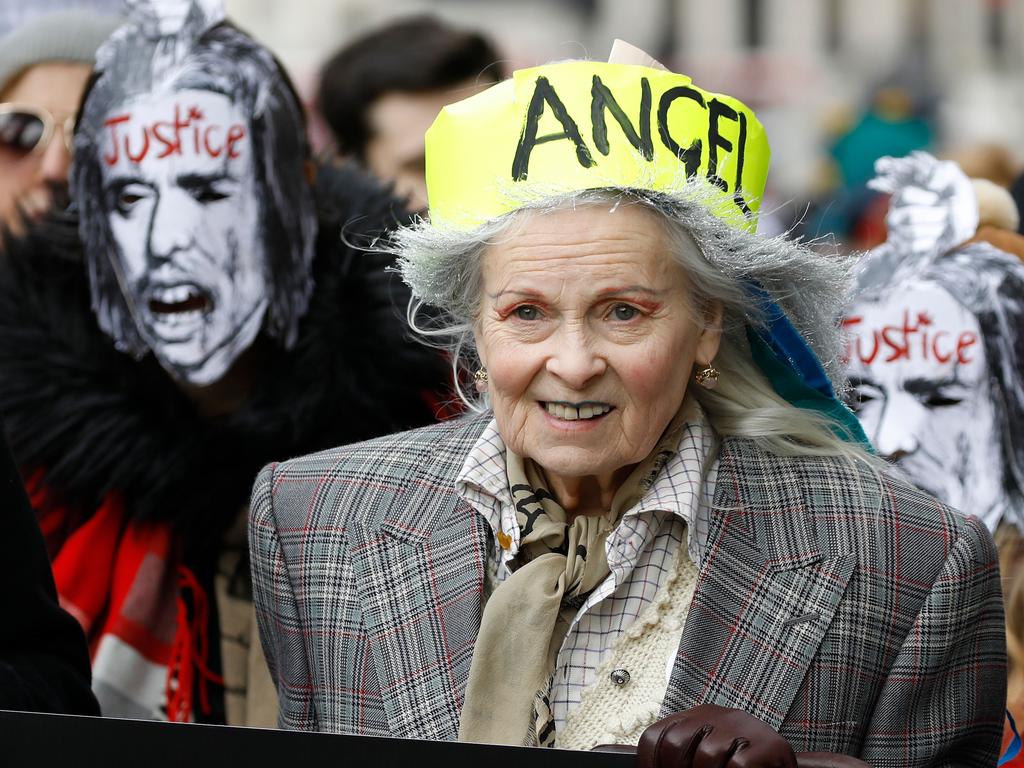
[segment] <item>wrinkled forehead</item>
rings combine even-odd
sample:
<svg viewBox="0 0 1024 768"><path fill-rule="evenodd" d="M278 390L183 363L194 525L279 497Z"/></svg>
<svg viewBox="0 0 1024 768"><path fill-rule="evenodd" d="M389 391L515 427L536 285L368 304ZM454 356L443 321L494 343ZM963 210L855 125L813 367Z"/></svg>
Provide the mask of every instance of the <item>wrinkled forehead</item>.
<svg viewBox="0 0 1024 768"><path fill-rule="evenodd" d="M105 181L123 177L163 177L169 174L218 172L238 177L250 171L252 163L252 145L248 120L244 110L227 95L215 91L185 88L141 95L122 102L105 114L98 148Z"/></svg>
<svg viewBox="0 0 1024 768"><path fill-rule="evenodd" d="M940 285L924 281L910 283L878 299L855 302L849 309L843 321L846 338L845 354L851 376L866 378L879 383L897 384L909 380L955 381L967 385L979 383L986 379L987 366L981 329L977 318Z"/></svg>

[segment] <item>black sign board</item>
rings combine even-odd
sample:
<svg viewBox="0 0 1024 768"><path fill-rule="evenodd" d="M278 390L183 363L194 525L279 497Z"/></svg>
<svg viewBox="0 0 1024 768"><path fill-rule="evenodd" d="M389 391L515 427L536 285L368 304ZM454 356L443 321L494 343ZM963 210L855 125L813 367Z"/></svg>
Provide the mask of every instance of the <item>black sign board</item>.
<svg viewBox="0 0 1024 768"><path fill-rule="evenodd" d="M205 725L0 711L0 765L4 768L38 767L181 768L210 765L219 768L345 768L349 766L369 766L373 768L502 768L522 765L531 768L631 768L635 759L631 755L427 741Z"/></svg>

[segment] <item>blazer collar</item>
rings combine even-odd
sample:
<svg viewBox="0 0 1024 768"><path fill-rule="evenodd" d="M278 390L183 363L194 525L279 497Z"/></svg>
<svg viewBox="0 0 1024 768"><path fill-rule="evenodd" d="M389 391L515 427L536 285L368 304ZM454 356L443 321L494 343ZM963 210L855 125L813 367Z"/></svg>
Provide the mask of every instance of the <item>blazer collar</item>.
<svg viewBox="0 0 1024 768"><path fill-rule="evenodd" d="M839 604L856 563L852 552L822 552L813 512L827 505L826 493L840 480L828 460L780 459L743 440L729 438L722 445L708 549L702 565L662 711L663 716L704 702L742 708L779 729Z"/></svg>
<svg viewBox="0 0 1024 768"><path fill-rule="evenodd" d="M431 457L422 457L419 475L383 497L384 509L374 510L352 525L346 535L363 608L362 620L368 639L389 727L394 736L423 739L455 740L463 696L481 615L488 541L485 521L454 493L454 479L464 457L486 423L486 419L470 418L447 440L431 447Z"/></svg>

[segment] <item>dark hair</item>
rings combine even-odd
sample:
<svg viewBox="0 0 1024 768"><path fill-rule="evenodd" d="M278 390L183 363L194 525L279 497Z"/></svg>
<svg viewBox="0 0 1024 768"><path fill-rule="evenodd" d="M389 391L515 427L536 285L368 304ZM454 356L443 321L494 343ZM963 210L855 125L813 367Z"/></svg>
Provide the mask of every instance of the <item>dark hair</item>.
<svg viewBox="0 0 1024 768"><path fill-rule="evenodd" d="M363 160L367 143L372 138L368 121L368 110L378 98L389 92L422 92L449 87L473 78L483 83L495 83L503 79L504 73L495 48L482 34L454 28L429 15L422 15L403 19L362 37L342 48L322 67L318 95L319 109L332 131L341 151Z"/></svg>
<svg viewBox="0 0 1024 768"><path fill-rule="evenodd" d="M88 263L93 308L101 328L113 338L118 348L139 358L148 349L134 321L120 287L113 261L117 249L110 233L102 182L101 156L104 121L110 110L136 95L150 92L161 84L216 92L231 97L249 118L266 261L267 281L271 294L264 325L266 332L289 348L296 340L299 321L305 312L313 287L312 269L317 226L312 187L306 177L306 162L310 156L303 110L292 85L272 54L236 28L225 22L206 31L197 39L180 65L168 71L155 71L155 48L133 38L109 56L104 69L95 75L85 96L75 133L71 190L80 213L80 229Z"/></svg>

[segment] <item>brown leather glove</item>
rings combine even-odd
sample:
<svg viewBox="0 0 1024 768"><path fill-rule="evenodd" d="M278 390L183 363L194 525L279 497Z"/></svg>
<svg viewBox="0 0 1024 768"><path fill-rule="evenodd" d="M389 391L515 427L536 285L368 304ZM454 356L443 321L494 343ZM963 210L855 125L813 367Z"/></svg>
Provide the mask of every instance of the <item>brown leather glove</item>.
<svg viewBox="0 0 1024 768"><path fill-rule="evenodd" d="M638 744L637 768L870 768L867 764L855 758L833 753L794 753L788 742L767 725L743 710L705 704L669 716L653 724L644 731Z"/></svg>

